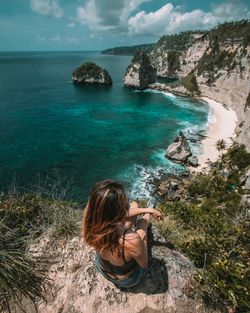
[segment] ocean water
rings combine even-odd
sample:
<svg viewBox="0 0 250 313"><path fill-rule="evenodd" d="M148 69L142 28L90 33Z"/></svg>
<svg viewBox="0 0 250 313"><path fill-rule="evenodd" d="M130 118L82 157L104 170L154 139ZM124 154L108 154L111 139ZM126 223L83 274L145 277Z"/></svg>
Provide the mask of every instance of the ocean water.
<svg viewBox="0 0 250 313"><path fill-rule="evenodd" d="M184 131L189 137L195 135L198 131L206 129L209 117L209 109L207 105L168 94L149 90L135 91L123 87L123 75L130 61L130 56L118 56L102 55L97 52L24 52L20 53L0 53L0 190L7 189L15 179L23 188L28 188L38 180L60 180L62 185L71 185L72 197L84 202L94 183L100 180L110 178L122 180L133 196L148 196L150 190L147 186L147 181L151 174L156 174L159 169L167 171L178 171L181 167L163 158L167 147L180 130ZM113 78L113 86L74 86L71 81L71 74L75 67L90 60L107 69ZM193 152L199 153L200 146L192 144Z"/></svg>

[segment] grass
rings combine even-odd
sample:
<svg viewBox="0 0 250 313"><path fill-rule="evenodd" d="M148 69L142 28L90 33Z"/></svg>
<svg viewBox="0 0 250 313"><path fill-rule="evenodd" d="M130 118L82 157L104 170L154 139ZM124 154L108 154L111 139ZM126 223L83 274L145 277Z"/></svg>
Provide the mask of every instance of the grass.
<svg viewBox="0 0 250 313"><path fill-rule="evenodd" d="M79 234L80 230L81 212L77 204L67 201L53 199L38 192L19 193L15 191L7 195L1 193L0 202L0 312L12 312L12 305L16 304L22 310L22 300L25 298L31 299L36 309L36 302L38 298L43 298L44 289L48 282L46 271L46 261L41 258L32 256L28 251L29 244L45 232L50 236L54 238L71 237Z"/></svg>
<svg viewBox="0 0 250 313"><path fill-rule="evenodd" d="M15 303L20 307L23 297L28 298L35 304L37 298L43 298L43 294L45 286L48 282L46 275L44 264L40 260L30 256L26 251L26 246L25 241L18 236L17 232L7 227L2 223L0 223L0 230L1 234L0 245L0 264L1 262L0 271L0 312L5 311L11 312L11 304Z"/></svg>

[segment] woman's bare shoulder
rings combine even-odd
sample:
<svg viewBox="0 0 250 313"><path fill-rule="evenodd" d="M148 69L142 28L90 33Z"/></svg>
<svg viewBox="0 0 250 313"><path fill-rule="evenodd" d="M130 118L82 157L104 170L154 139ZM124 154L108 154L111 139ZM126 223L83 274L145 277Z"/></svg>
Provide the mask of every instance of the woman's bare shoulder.
<svg viewBox="0 0 250 313"><path fill-rule="evenodd" d="M131 230L127 231L127 232L125 236L125 242L124 240L125 247L128 247L137 245L141 244L141 238L139 234L136 231Z"/></svg>

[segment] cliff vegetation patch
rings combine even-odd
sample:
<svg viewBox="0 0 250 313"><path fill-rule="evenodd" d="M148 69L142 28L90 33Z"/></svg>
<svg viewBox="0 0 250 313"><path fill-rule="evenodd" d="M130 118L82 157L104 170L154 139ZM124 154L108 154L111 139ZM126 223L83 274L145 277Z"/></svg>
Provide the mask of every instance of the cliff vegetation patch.
<svg viewBox="0 0 250 313"><path fill-rule="evenodd" d="M196 77L194 72L192 72L187 75L187 76L182 78L181 81L181 82L186 89L193 95L194 94L199 94L199 88L197 82Z"/></svg>
<svg viewBox="0 0 250 313"><path fill-rule="evenodd" d="M161 209L168 215L161 227L162 231L175 247L180 250L193 260L197 268L194 284L192 288L200 293L207 304L226 312L230 309L234 312L249 312L250 308L249 298L250 294L249 283L249 265L250 255L249 251L250 233L249 229L250 225L249 210L241 200L244 191L242 187L244 174L250 165L250 154L246 152L245 147L234 143L226 153L222 153L224 148L219 142L217 147L221 149L221 157L209 174L197 174L188 188L188 201L171 202L161 204Z"/></svg>

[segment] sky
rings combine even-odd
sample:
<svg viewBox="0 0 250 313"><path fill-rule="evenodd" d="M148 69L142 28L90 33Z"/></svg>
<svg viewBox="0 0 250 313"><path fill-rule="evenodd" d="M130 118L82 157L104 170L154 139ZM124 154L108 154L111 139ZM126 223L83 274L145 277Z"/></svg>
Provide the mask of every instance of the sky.
<svg viewBox="0 0 250 313"><path fill-rule="evenodd" d="M144 43L157 42L162 35L178 33L180 31L211 28L219 23L250 18L250 0L184 0L80 0L0 0L0 51L46 51L51 50L55 51L62 50L102 50L110 47L131 45Z"/></svg>

